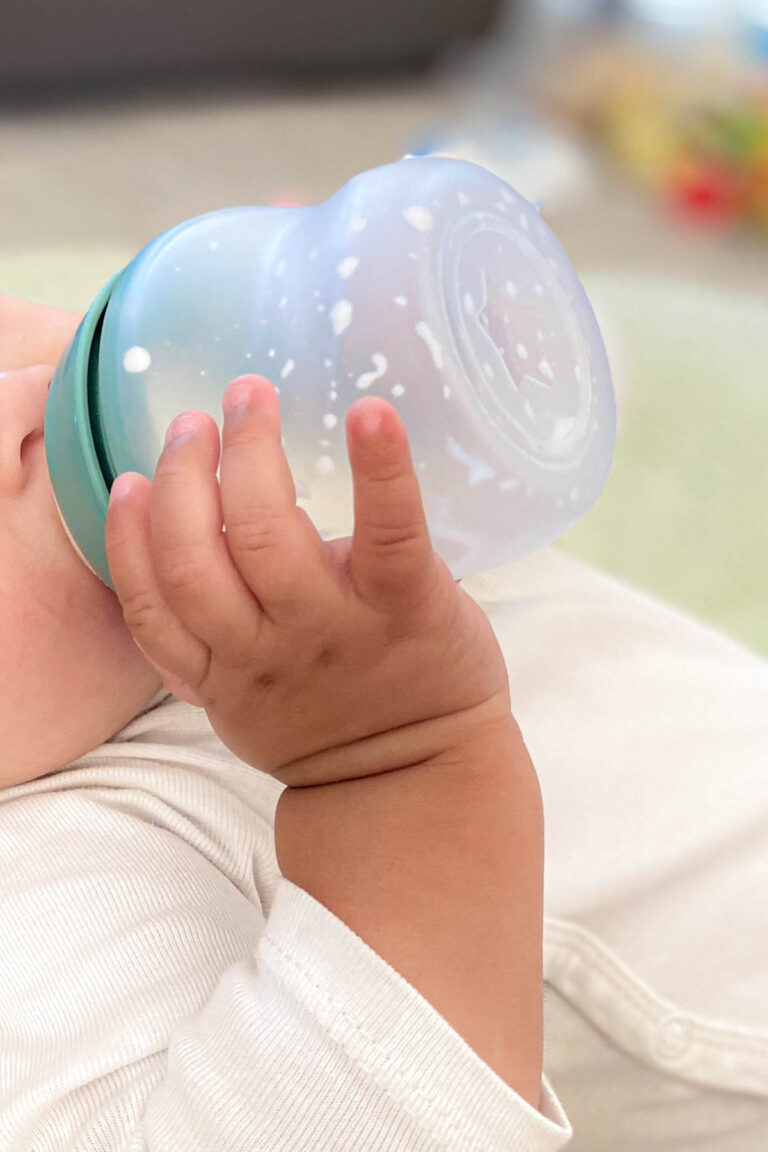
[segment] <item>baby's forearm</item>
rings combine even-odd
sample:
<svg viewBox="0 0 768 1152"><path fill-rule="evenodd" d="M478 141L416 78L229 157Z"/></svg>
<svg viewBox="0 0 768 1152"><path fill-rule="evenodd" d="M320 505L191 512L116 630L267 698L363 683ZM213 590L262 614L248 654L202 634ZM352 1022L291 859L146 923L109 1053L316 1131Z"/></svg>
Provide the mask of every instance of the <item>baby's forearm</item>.
<svg viewBox="0 0 768 1152"><path fill-rule="evenodd" d="M538 1108L543 1059L542 978L543 817L539 784L518 732L511 724L509 731L460 745L427 762L373 776L310 787L285 789L279 800L275 820L276 853L282 874L332 911L423 995L493 1070L534 1107Z"/></svg>

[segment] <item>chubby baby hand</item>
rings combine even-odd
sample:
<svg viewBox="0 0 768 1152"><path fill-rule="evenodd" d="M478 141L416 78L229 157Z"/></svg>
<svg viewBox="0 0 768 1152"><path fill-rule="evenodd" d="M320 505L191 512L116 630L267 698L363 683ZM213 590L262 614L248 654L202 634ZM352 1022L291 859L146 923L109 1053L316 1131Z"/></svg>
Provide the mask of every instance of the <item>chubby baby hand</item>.
<svg viewBox="0 0 768 1152"><path fill-rule="evenodd" d="M134 639L174 694L205 709L213 729L237 757L293 786L327 783L392 770L442 754L469 734L512 726L505 660L488 620L432 548L405 429L395 409L380 397L364 397L351 407L346 417L346 438L354 486L354 535L324 543L305 511L297 506L295 484L282 446L279 396L270 382L261 376L240 376L229 384L223 398L223 431L207 413L187 412L172 424L152 481L137 473L124 473L111 489L105 545L114 586Z"/></svg>

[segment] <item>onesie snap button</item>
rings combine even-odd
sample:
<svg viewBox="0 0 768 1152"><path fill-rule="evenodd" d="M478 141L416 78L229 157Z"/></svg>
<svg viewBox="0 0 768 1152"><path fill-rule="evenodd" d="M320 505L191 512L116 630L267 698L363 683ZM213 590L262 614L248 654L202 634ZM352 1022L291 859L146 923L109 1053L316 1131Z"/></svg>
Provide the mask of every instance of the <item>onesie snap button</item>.
<svg viewBox="0 0 768 1152"><path fill-rule="evenodd" d="M678 1060L687 1052L691 1045L693 1037L692 1023L687 1019L678 1015L669 1015L661 1021L658 1026L653 1046L656 1054L660 1059L666 1062Z"/></svg>

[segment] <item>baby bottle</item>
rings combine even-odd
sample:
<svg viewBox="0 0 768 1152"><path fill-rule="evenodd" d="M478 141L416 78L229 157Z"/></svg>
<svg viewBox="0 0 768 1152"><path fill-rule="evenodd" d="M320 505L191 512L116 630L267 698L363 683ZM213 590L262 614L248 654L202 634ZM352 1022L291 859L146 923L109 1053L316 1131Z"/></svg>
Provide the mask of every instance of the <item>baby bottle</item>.
<svg viewBox="0 0 768 1152"><path fill-rule="evenodd" d="M521 557L561 537L595 503L607 478L615 447L616 413L606 353L592 309L574 269L536 209L496 175L472 163L440 157L409 157L356 176L324 204L298 207L240 207L211 212L179 224L151 242L99 292L57 368L50 389L45 424L46 456L57 506L73 545L91 570L112 588L103 535L111 485L121 471L138 471L152 480L170 421L185 410L205 410L222 427L221 397L233 377L252 372L267 376L279 391L284 447L301 505L324 540L353 535L353 481L346 450L345 412L361 395L376 394L396 406L407 430L433 546L457 579Z"/></svg>

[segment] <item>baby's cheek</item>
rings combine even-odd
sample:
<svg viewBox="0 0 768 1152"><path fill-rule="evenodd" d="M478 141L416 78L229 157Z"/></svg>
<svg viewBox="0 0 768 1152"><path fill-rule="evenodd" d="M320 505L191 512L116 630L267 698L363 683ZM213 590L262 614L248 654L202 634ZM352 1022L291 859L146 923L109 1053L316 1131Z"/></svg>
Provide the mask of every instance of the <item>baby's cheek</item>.
<svg viewBox="0 0 768 1152"><path fill-rule="evenodd" d="M6 293L0 293L0 372L40 364L56 364L74 335L82 319L82 315L76 312L19 298Z"/></svg>

